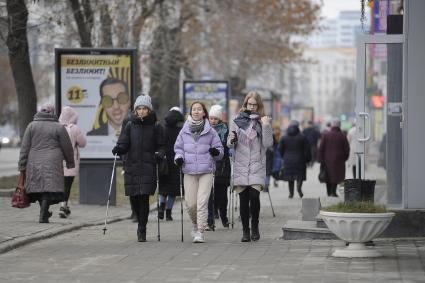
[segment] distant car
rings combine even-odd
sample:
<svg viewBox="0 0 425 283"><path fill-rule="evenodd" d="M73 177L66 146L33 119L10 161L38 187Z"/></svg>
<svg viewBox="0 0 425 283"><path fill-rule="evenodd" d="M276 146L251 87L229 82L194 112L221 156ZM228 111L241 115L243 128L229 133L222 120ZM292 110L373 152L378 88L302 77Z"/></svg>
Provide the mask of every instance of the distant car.
<svg viewBox="0 0 425 283"><path fill-rule="evenodd" d="M16 134L16 131L12 128L9 126L4 126L0 127L0 143L2 147L16 147L20 145L20 139L18 134Z"/></svg>

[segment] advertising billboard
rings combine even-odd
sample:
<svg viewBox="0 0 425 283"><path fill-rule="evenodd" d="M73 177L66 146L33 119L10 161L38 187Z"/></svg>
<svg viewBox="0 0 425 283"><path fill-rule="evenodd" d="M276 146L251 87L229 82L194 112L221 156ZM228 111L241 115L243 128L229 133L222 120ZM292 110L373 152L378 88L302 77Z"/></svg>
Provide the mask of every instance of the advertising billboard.
<svg viewBox="0 0 425 283"><path fill-rule="evenodd" d="M111 150L116 143L123 121L127 116L134 100L136 71L136 49L110 49L80 48L78 49L55 49L56 85L56 106L59 112L62 107L67 106L71 107L78 113L78 125L87 137L87 146L79 151L82 159L107 159L112 158Z"/></svg>
<svg viewBox="0 0 425 283"><path fill-rule="evenodd" d="M206 80L198 81L192 80L190 81L184 81L183 88L183 110L185 114L189 114L191 104L195 101L199 101L205 104L208 111L212 105L217 104L223 106L223 121L228 121L228 97L229 85L227 81L204 81Z"/></svg>

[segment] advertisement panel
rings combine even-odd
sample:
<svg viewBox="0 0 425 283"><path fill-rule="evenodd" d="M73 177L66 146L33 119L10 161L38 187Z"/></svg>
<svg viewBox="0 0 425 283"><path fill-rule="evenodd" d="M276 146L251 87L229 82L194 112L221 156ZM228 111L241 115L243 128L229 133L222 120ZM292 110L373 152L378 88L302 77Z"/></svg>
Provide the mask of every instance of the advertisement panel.
<svg viewBox="0 0 425 283"><path fill-rule="evenodd" d="M189 114L191 104L195 101L203 102L208 110L210 109L212 105L217 104L221 105L223 108L223 121L228 121L228 94L229 86L227 81L196 81L184 81L183 88L183 110L185 114Z"/></svg>
<svg viewBox="0 0 425 283"><path fill-rule="evenodd" d="M62 107L70 105L78 114L78 125L87 136L87 146L80 151L82 159L108 159L112 158L111 150L116 143L123 121L127 116L134 99L136 68L136 49L105 49L83 48L81 49L56 49L56 106L59 112Z"/></svg>

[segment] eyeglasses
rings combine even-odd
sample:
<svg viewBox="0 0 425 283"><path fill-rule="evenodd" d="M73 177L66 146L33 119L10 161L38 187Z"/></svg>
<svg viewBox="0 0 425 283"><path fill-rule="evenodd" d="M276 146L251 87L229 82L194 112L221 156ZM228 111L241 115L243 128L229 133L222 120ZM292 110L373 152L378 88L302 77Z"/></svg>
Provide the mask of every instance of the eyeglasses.
<svg viewBox="0 0 425 283"><path fill-rule="evenodd" d="M247 103L247 106L250 107L257 107L258 105L259 104L255 104Z"/></svg>
<svg viewBox="0 0 425 283"><path fill-rule="evenodd" d="M116 101L120 104L123 105L129 102L129 95L125 93L119 93L116 98L113 98L107 95L104 95L102 98L101 103L104 108L109 108L113 106L114 101Z"/></svg>

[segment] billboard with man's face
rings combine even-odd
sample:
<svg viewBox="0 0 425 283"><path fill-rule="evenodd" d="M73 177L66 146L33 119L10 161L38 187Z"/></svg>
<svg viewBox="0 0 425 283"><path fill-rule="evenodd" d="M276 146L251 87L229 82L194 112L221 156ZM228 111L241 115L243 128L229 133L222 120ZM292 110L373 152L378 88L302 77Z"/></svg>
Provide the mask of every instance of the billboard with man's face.
<svg viewBox="0 0 425 283"><path fill-rule="evenodd" d="M135 71L136 49L56 49L57 110L65 106L71 106L78 114L78 125L87 137L87 146L80 150L81 158L97 159L102 158L112 158L111 150L116 143L124 120L131 109L135 88Z"/></svg>

